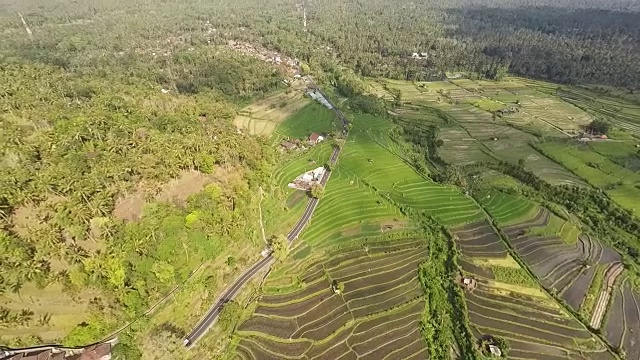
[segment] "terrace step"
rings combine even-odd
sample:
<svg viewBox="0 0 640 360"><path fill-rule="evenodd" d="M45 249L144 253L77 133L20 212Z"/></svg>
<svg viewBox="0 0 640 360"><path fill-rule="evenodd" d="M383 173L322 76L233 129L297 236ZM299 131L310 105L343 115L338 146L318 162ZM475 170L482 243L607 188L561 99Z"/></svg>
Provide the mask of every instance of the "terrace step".
<svg viewBox="0 0 640 360"><path fill-rule="evenodd" d="M613 291L613 286L616 280L624 269L624 265L620 262L616 262L609 266L605 273L605 278L606 288L602 290L599 297L597 302L590 322L590 326L595 329L599 329L611 296L611 292Z"/></svg>

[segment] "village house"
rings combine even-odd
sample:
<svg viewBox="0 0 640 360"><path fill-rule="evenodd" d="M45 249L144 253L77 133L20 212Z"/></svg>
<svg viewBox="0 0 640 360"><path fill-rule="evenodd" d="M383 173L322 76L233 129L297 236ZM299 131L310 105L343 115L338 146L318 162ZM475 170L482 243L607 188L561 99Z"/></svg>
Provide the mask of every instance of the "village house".
<svg viewBox="0 0 640 360"><path fill-rule="evenodd" d="M502 352L499 347L498 347L495 345L489 345L489 349L491 354L496 357L500 357L502 356Z"/></svg>
<svg viewBox="0 0 640 360"><path fill-rule="evenodd" d="M297 146L295 143L288 141L282 141L280 145L283 150L291 151L297 148Z"/></svg>
<svg viewBox="0 0 640 360"><path fill-rule="evenodd" d="M324 167L319 167L311 171L306 172L296 178L293 182L288 184L288 187L294 189L305 191L307 191L315 184L321 181L322 177L323 177L326 170Z"/></svg>
<svg viewBox="0 0 640 360"><path fill-rule="evenodd" d="M315 133L315 132L311 134L309 138L309 142L311 145L315 145L324 140L324 137L318 133Z"/></svg>
<svg viewBox="0 0 640 360"><path fill-rule="evenodd" d="M462 280L462 284L466 291L472 291L476 288L477 284L476 280L472 278L464 277Z"/></svg>
<svg viewBox="0 0 640 360"><path fill-rule="evenodd" d="M581 135L577 135L581 137L577 140L581 142L586 142L594 140L607 140L609 139L607 135L603 134L599 135L594 134L590 132L585 132Z"/></svg>

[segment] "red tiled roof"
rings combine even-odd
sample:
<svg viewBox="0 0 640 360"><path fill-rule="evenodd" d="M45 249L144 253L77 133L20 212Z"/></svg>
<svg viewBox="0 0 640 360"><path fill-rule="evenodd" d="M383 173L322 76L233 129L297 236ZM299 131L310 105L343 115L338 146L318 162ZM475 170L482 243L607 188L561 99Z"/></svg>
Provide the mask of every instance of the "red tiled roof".
<svg viewBox="0 0 640 360"><path fill-rule="evenodd" d="M314 141L318 140L318 139L321 135L318 133L312 133L309 138L311 140L309 141Z"/></svg>

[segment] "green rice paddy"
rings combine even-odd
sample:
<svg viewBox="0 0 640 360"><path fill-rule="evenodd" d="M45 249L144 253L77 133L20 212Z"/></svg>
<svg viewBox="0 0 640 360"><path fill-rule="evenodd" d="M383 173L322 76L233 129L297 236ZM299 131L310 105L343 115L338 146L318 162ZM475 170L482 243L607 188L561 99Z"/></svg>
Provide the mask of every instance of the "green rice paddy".
<svg viewBox="0 0 640 360"><path fill-rule="evenodd" d="M333 133L339 129L334 112L316 102L312 102L293 115L284 120L276 129L276 133L281 136L286 138L307 139L311 133L315 132L327 134Z"/></svg>
<svg viewBox="0 0 640 360"><path fill-rule="evenodd" d="M531 218L537 210L536 204L520 197L503 193L498 191L489 191L480 194L479 200L482 205L499 224L506 225L517 223L524 219Z"/></svg>

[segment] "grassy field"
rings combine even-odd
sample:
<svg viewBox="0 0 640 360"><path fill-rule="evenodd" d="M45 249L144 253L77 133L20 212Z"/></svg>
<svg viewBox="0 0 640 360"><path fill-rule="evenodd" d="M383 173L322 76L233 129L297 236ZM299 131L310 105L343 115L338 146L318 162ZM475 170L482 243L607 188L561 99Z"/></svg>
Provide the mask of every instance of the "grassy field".
<svg viewBox="0 0 640 360"><path fill-rule="evenodd" d="M88 319L91 313L89 306L90 299L101 296L99 292L87 289L75 294L64 290L62 286L57 284L50 285L43 289L38 289L34 283L27 283L17 293L8 292L0 295L0 306L5 307L12 311L18 312L24 309L28 309L33 312L29 327L23 327L3 328L0 334L0 340L4 341L15 337L35 334L45 341L50 342L62 338L71 330L84 320ZM45 317L49 320L42 321Z"/></svg>
<svg viewBox="0 0 640 360"><path fill-rule="evenodd" d="M285 119L277 128L276 133L283 137L289 138L306 139L311 133L316 132L326 134L331 134L339 129L337 120L333 111L326 108L318 103L314 102L309 104L291 116Z"/></svg>
<svg viewBox="0 0 640 360"><path fill-rule="evenodd" d="M311 102L303 96L303 92L296 90L288 92L281 91L266 97L249 105L240 111L234 120L234 124L238 127L246 130L252 134L268 136L275 130L277 126L288 118L295 114Z"/></svg>

